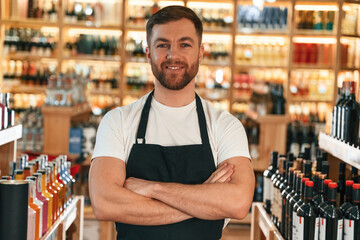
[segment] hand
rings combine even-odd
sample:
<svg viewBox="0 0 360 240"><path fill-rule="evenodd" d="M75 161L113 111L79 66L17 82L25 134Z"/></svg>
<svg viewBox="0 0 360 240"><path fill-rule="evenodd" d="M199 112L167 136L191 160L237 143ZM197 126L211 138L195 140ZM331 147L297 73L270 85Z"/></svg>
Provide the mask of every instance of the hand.
<svg viewBox="0 0 360 240"><path fill-rule="evenodd" d="M146 197L151 197L151 188L150 188L153 183L153 182L150 181L137 178L129 177L131 178L126 179L124 185L125 188L131 191Z"/></svg>
<svg viewBox="0 0 360 240"><path fill-rule="evenodd" d="M214 171L211 175L204 183L216 183L214 182L221 183L226 183L231 181L231 177L234 172L234 165L230 164L229 164L225 162L219 165L216 171Z"/></svg>

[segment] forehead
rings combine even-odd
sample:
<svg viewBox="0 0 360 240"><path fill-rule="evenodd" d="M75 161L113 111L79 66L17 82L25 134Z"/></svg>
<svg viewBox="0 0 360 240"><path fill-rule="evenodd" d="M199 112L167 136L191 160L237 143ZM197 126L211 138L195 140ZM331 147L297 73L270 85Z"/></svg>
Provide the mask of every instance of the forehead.
<svg viewBox="0 0 360 240"><path fill-rule="evenodd" d="M196 31L195 27L192 21L188 19L184 18L179 20L169 22L164 24L157 24L153 26L152 32L150 40L153 44L155 40L160 38L170 40L168 41L178 40L185 37L189 37L197 41L199 40Z"/></svg>

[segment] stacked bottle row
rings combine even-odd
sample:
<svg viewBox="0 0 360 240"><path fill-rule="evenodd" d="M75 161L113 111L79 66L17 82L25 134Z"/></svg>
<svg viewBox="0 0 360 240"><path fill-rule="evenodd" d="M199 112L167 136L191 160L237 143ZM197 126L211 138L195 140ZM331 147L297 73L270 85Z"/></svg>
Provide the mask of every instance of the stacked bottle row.
<svg viewBox="0 0 360 240"><path fill-rule="evenodd" d="M288 12L288 8L284 6L280 7L268 7L246 6L242 5L238 7L238 27L240 30L248 28L255 30L269 31L270 30L284 30L287 28Z"/></svg>
<svg viewBox="0 0 360 240"><path fill-rule="evenodd" d="M5 129L9 127L11 127L15 125L15 111L12 109L10 109L10 105L9 103L10 97L10 93L1 93L0 91L0 130Z"/></svg>
<svg viewBox="0 0 360 240"><path fill-rule="evenodd" d="M40 29L22 28L8 28L5 32L3 56L7 56L12 54L25 55L39 56L46 57L54 57L57 43L54 33L48 33L44 32Z"/></svg>
<svg viewBox="0 0 360 240"><path fill-rule="evenodd" d="M354 144L356 147L359 143L359 103L356 102L355 92L356 88L356 82L347 80L344 81L341 89L338 89L338 97L331 116L331 136L338 139L342 140L350 144Z"/></svg>
<svg viewBox="0 0 360 240"><path fill-rule="evenodd" d="M298 64L314 64L324 66L331 66L333 62L334 57L333 56L334 54L335 44L328 44L311 43L295 42L294 45L293 63Z"/></svg>
<svg viewBox="0 0 360 240"><path fill-rule="evenodd" d="M71 106L82 103L86 101L85 91L87 82L88 82L88 78L78 75L74 72L70 72L66 74L60 74L59 76L53 75L48 78L48 84L46 92L47 97L46 98L46 104L53 106Z"/></svg>
<svg viewBox="0 0 360 240"><path fill-rule="evenodd" d="M304 153L300 153L295 160L292 153L279 156L277 152L272 152L271 157L271 165L264 173L264 207L271 217L275 225L285 239L299 239L342 240L359 239L360 188L358 170L352 167L351 180L345 180L345 163L339 163L339 177L337 182L333 182L329 177L329 163L327 160L327 154L323 152L318 152L315 162L310 160L310 153L307 148Z"/></svg>
<svg viewBox="0 0 360 240"><path fill-rule="evenodd" d="M56 73L56 63L52 62L27 61L25 60L11 60L7 61L3 61L4 79L5 81L10 80L14 85L14 81L17 81L24 85L37 85L35 86L47 85L47 80L49 76Z"/></svg>
<svg viewBox="0 0 360 240"><path fill-rule="evenodd" d="M112 36L108 35L104 36L97 35L83 34L79 34L79 35L71 37L67 43L66 41L64 52L64 57L74 57L82 54L89 55L108 56L112 56L119 55L119 40L118 36Z"/></svg>
<svg viewBox="0 0 360 240"><path fill-rule="evenodd" d="M12 1L11 6L11 17L16 18L31 18L42 19L46 21L57 21L58 19L58 10L54 0L30 0L25 2L17 1Z"/></svg>
<svg viewBox="0 0 360 240"><path fill-rule="evenodd" d="M315 11L303 10L299 10L296 15L297 21L297 29L302 29L311 30L309 29L317 30L321 30L332 31L333 29L335 18L335 11Z"/></svg>
<svg viewBox="0 0 360 240"><path fill-rule="evenodd" d="M84 21L89 22L93 22L94 26L109 25L120 25L121 13L121 1L103 2L81 2L77 1L73 2L69 1L65 10L65 17L64 19L66 23L76 23Z"/></svg>
<svg viewBox="0 0 360 240"><path fill-rule="evenodd" d="M52 161L48 161L48 155L42 155L30 161L28 155L21 155L17 160L10 172L10 176L2 176L1 180L24 180L29 182L29 201L27 239L39 239L47 233L47 232L55 222L66 209L72 201L73 197L73 185L75 181L73 177L70 174L70 169L71 163L67 161L67 157L65 155L61 155Z"/></svg>

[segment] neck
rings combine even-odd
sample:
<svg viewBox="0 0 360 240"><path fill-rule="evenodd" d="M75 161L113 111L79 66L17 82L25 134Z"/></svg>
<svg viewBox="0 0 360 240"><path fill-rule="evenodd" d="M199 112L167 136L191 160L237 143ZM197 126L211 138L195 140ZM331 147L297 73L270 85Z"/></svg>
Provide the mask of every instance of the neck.
<svg viewBox="0 0 360 240"><path fill-rule="evenodd" d="M195 83L194 85L195 80L193 79L187 86L180 90L170 90L164 87L156 80L155 81L155 87L154 98L160 103L169 107L180 107L185 106L191 103L195 98Z"/></svg>

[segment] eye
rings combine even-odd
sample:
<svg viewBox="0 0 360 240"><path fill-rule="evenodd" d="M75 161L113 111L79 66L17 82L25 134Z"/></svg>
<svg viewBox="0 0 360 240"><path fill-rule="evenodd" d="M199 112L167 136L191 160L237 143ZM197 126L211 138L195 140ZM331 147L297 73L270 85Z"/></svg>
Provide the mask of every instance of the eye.
<svg viewBox="0 0 360 240"><path fill-rule="evenodd" d="M182 45L181 43L182 47L191 47L191 45L187 43L182 43Z"/></svg>
<svg viewBox="0 0 360 240"><path fill-rule="evenodd" d="M159 44L158 43L157 48L166 48L168 46L165 44Z"/></svg>

